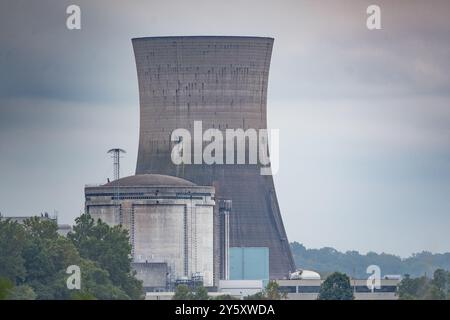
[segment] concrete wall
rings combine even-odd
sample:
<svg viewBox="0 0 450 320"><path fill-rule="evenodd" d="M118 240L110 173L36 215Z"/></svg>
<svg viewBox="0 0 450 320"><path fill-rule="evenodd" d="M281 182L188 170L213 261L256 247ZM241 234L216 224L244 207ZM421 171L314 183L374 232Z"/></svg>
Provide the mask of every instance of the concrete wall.
<svg viewBox="0 0 450 320"><path fill-rule="evenodd" d="M191 270L202 271L205 283L213 284L214 270L214 259L213 255L214 251L213 244L213 219L212 208L209 206L198 205L193 208L196 212L191 212L192 221L190 225L194 228L191 237L192 244L191 245L193 249L191 251L192 257L188 260L192 262L191 266Z"/></svg>
<svg viewBox="0 0 450 320"><path fill-rule="evenodd" d="M120 207L110 203L106 203L108 204L101 204L89 206L89 209L87 213L89 213L96 221L99 219L111 226L117 225L119 223L117 218L115 216L115 212L120 209Z"/></svg>
<svg viewBox="0 0 450 320"><path fill-rule="evenodd" d="M168 268L166 263L132 263L132 267L136 272L136 278L143 281L143 285L144 289L151 290L162 290L166 288L167 284L167 276Z"/></svg>
<svg viewBox="0 0 450 320"><path fill-rule="evenodd" d="M184 275L184 215L185 207L182 205L151 205L139 204L134 206L134 252L135 260L142 262L146 261L153 262L159 262L166 261L171 272L178 277Z"/></svg>
<svg viewBox="0 0 450 320"><path fill-rule="evenodd" d="M96 187L86 187L86 210L95 220L101 219L109 224L114 225L119 223L118 207L120 207L123 226L129 230L134 262L166 263L172 281L185 276L189 277L197 273L203 276L204 286L214 286L214 227L213 223L214 205L214 187L178 187L156 186L141 187L125 186L120 186L120 197L119 201L113 200L116 193L115 187L99 186Z"/></svg>

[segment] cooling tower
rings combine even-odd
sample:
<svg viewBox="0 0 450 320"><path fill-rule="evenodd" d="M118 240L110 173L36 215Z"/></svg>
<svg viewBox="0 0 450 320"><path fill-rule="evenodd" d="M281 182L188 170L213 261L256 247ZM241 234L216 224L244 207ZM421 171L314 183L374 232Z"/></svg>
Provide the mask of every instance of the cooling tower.
<svg viewBox="0 0 450 320"><path fill-rule="evenodd" d="M212 185L216 187L216 197L232 200L232 212L230 216L230 247L269 247L269 270L271 279L288 277L289 272L296 270L279 209L272 176L268 175L261 175L259 164L189 164L175 165L170 158L174 144L171 140L171 132L178 128L184 128L194 133L194 121L202 121L203 129L214 128L224 132L226 129L241 128L245 130L252 128L257 130L267 128L266 109L268 78L273 39L260 37L196 36L192 37L158 37L136 38L132 40L136 61L140 100L140 138L136 174L155 173L181 177L201 185Z"/></svg>

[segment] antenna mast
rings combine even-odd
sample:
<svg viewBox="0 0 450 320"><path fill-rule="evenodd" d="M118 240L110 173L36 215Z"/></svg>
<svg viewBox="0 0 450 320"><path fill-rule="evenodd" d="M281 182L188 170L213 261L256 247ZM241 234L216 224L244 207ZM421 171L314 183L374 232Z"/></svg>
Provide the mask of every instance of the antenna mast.
<svg viewBox="0 0 450 320"><path fill-rule="evenodd" d="M126 151L122 149L118 148L113 148L115 149L111 149L106 153L110 154L113 159L114 172L115 188L115 201L116 217L118 217L119 224L123 224L122 209L121 211L119 198L120 194L119 177L120 179L120 158L121 153L126 153Z"/></svg>

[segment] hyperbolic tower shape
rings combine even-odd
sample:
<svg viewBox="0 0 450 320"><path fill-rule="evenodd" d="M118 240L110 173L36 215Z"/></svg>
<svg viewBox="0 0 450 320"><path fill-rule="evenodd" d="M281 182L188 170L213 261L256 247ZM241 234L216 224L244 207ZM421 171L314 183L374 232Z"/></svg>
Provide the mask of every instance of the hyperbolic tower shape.
<svg viewBox="0 0 450 320"><path fill-rule="evenodd" d="M272 176L264 176L260 174L260 165L250 164L231 165L227 164L192 164L174 165L170 158L173 145L170 135L174 129L181 128L189 129L193 137L194 121L202 121L204 130L214 128L221 130L241 128L245 130L252 128L257 130L267 128L266 107L268 79L273 39L262 37L196 36L186 37L156 37L136 38L132 40L136 61L140 99L140 138L136 174L153 173L182 177L201 185L215 185L217 197L232 200L233 209L230 218L230 247L269 247L269 278L285 278L295 267L289 244L283 224L275 191Z"/></svg>

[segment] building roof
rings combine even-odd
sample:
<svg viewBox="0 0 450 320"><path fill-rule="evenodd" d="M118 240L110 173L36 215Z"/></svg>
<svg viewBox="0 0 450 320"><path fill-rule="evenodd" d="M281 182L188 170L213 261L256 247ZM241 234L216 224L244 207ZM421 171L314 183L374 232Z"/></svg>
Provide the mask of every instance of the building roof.
<svg viewBox="0 0 450 320"><path fill-rule="evenodd" d="M182 186L196 186L196 184L184 179L172 176L156 174L140 174L126 177L104 184L104 186L133 186Z"/></svg>

